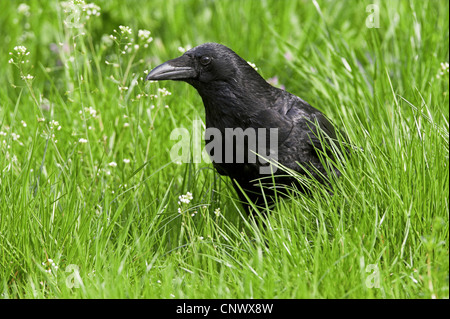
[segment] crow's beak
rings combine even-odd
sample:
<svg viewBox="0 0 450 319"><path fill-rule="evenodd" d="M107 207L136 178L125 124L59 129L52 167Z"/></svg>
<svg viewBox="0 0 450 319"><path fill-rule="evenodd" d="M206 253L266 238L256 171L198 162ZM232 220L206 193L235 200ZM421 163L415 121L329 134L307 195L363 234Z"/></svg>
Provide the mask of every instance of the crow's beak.
<svg viewBox="0 0 450 319"><path fill-rule="evenodd" d="M180 80L193 78L196 76L196 72L194 68L190 64L190 58L184 55L180 57L166 62L160 65L155 68L147 75L146 80Z"/></svg>

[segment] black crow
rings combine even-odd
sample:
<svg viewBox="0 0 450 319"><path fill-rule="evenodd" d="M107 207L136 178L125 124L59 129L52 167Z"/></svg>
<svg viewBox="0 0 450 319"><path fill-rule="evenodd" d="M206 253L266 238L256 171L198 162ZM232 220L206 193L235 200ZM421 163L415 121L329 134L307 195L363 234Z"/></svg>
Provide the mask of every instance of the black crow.
<svg viewBox="0 0 450 319"><path fill-rule="evenodd" d="M339 171L331 164L327 170L320 159L320 154L328 153L332 157L328 147L322 146L337 139L335 128L323 114L300 98L284 90L274 87L264 80L251 65L226 46L215 43L206 43L187 51L180 57L170 60L154 68L147 76L146 80L174 80L187 82L197 90L203 100L206 116L206 139L213 143L212 137L221 139L208 149L214 165L219 174L231 177L242 202L247 200L242 191L243 189L250 200L257 204L272 203L273 187L262 190L261 185L265 184L278 185L296 185L301 191L307 191L298 177L287 174L285 170L274 165L270 166L264 159L277 163L300 174L315 178L322 183L328 183L328 172L334 171L336 175L340 175ZM248 211L248 206L244 204L244 208ZM237 158L238 153L244 156ZM259 154L255 161L255 153Z"/></svg>

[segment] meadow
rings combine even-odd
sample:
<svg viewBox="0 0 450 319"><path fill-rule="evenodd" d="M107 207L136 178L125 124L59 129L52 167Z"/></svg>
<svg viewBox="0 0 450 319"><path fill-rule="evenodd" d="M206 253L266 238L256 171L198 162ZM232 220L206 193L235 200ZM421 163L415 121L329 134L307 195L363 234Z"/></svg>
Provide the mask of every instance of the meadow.
<svg viewBox="0 0 450 319"><path fill-rule="evenodd" d="M0 296L8 298L449 298L449 1L389 0L385 1L269 0L196 0L108 1L102 0L30 1L2 1L0 9L0 63L2 74L0 81ZM194 121L205 121L202 100L193 88L182 82L147 83L144 75L155 66L205 42L218 42L227 45L255 66L264 78L309 102L325 114L361 149L339 165L343 176L332 181L334 195L317 186L310 195L293 192L291 197L279 200L266 216L246 216L228 179L217 174L209 162L180 163L171 159L170 150L177 141L169 138L173 129L182 128L192 131Z"/></svg>

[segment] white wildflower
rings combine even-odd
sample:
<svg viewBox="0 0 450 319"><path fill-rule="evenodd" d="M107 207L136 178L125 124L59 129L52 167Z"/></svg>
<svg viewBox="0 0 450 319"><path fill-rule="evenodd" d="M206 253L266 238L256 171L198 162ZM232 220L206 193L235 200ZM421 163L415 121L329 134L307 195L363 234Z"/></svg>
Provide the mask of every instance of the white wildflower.
<svg viewBox="0 0 450 319"><path fill-rule="evenodd" d="M446 74L448 75L449 73L449 63L447 62L441 62L440 65L440 71L439 69L437 76L436 74L436 78L440 78Z"/></svg>
<svg viewBox="0 0 450 319"><path fill-rule="evenodd" d="M257 70L259 69L255 66L257 65L251 62L247 61L247 62L253 69Z"/></svg>
<svg viewBox="0 0 450 319"><path fill-rule="evenodd" d="M117 165L117 163L113 161L114 162L110 162L108 165L111 167L116 167Z"/></svg>
<svg viewBox="0 0 450 319"><path fill-rule="evenodd" d="M27 55L30 53L26 50L28 49L24 46L15 46L14 49L18 55Z"/></svg>
<svg viewBox="0 0 450 319"><path fill-rule="evenodd" d="M131 35L132 33L132 29L130 27L126 26L124 26L120 25L119 28L121 33L123 34L127 34Z"/></svg>
<svg viewBox="0 0 450 319"><path fill-rule="evenodd" d="M173 94L165 88L158 88L158 93L162 94L162 96L167 96Z"/></svg>
<svg viewBox="0 0 450 319"><path fill-rule="evenodd" d="M89 113L92 117L96 118L97 116L97 112L94 108L90 107L85 107L84 109L85 113ZM84 112L80 111L78 112L81 114Z"/></svg>
<svg viewBox="0 0 450 319"><path fill-rule="evenodd" d="M193 198L193 197L192 193L188 192L184 195L180 195L179 198L179 203L189 204L190 202Z"/></svg>
<svg viewBox="0 0 450 319"><path fill-rule="evenodd" d="M150 43L154 40L153 39L150 35L151 35L151 32L148 30L144 30L140 29L139 31L138 29L138 37L140 41L144 43L144 48L147 48L149 43Z"/></svg>
<svg viewBox="0 0 450 319"><path fill-rule="evenodd" d="M147 40L152 37L150 37L151 33L149 30L142 29L138 30L138 38L143 41L147 41Z"/></svg>
<svg viewBox="0 0 450 319"><path fill-rule="evenodd" d="M29 74L28 74L24 76L21 76L22 80L26 80L24 81L28 80L31 80L35 77Z"/></svg>
<svg viewBox="0 0 450 319"><path fill-rule="evenodd" d="M24 3L22 3L18 5L17 11L20 15L21 14L25 16L29 16L30 14L30 6Z"/></svg>
<svg viewBox="0 0 450 319"><path fill-rule="evenodd" d="M89 20L90 16L100 16L100 14L101 8L95 4L93 3L90 3L82 5L82 9L87 15L87 20L88 18Z"/></svg>
<svg viewBox="0 0 450 319"><path fill-rule="evenodd" d="M88 140L83 138L80 138L78 142L82 144L84 144L88 142Z"/></svg>
<svg viewBox="0 0 450 319"><path fill-rule="evenodd" d="M59 131L61 128L58 121L52 120L49 122L49 127L52 131L54 128L55 127L57 127Z"/></svg>
<svg viewBox="0 0 450 319"><path fill-rule="evenodd" d="M123 161L125 164L129 164L130 163L130 159L123 159Z"/></svg>
<svg viewBox="0 0 450 319"><path fill-rule="evenodd" d="M184 53L192 48L190 47L192 46L188 45L185 47L180 46L179 45L178 50L180 53Z"/></svg>

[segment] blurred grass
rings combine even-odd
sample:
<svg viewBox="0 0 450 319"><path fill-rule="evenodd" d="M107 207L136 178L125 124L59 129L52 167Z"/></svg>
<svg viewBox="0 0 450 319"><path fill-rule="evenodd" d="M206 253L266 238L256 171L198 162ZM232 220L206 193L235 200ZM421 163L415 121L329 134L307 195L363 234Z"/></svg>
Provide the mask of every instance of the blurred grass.
<svg viewBox="0 0 450 319"><path fill-rule="evenodd" d="M3 75L0 79L0 181L0 289L3 298L415 298L448 298L448 161L449 75L441 63L448 62L448 1L380 1L380 28L366 28L368 1L180 1L128 1L126 6L116 1L96 1L101 14L87 19L84 11L79 22L56 1L24 1L30 8L20 13L18 0L4 3L0 12L0 30L3 42L0 52ZM172 164L168 153L175 142L168 138L174 128L184 127L191 131L194 120L205 117L201 100L193 88L181 83L144 83L144 71L180 54L179 47L193 46L209 41L223 43L257 66L262 75L298 95L329 116L363 150L347 162L341 178L334 182L335 196L319 190L310 196L299 195L280 202L266 219L255 220L243 215L227 180L219 177L208 163ZM17 45L24 45L30 53L20 69L7 62ZM73 280L69 264L78 267L83 284L77 289L66 282ZM368 288L371 272L367 265L377 265L380 288ZM153 40L146 49L138 36L138 29L150 30ZM178 196L191 192L194 200L183 206L178 205ZM130 38L121 38L119 25L132 27ZM21 72L35 77L30 81L21 80ZM157 90L164 87L173 94L165 96ZM82 28L69 26L86 22ZM108 35L118 36L115 44Z"/></svg>

